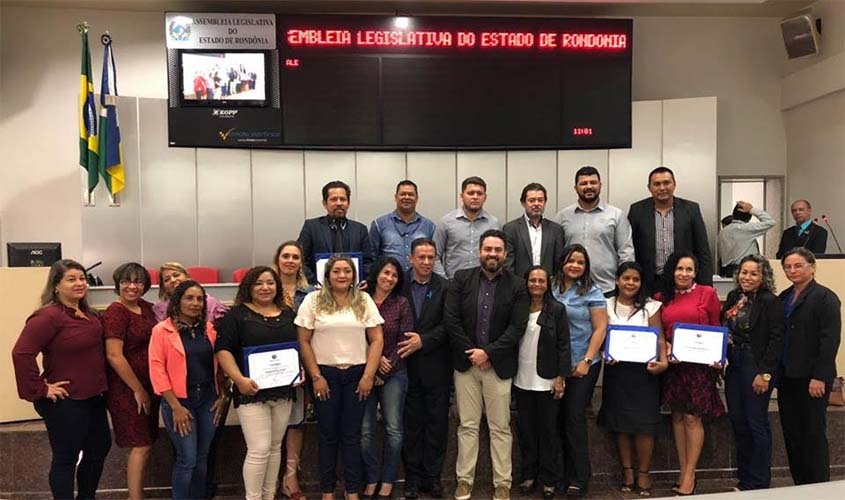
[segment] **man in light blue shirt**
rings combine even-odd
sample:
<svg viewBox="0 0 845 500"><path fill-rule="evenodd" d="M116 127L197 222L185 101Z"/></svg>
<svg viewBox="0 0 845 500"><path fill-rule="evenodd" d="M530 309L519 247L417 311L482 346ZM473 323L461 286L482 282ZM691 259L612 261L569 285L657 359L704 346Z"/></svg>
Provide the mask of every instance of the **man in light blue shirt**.
<svg viewBox="0 0 845 500"><path fill-rule="evenodd" d="M462 204L461 208L447 214L438 223L434 233L434 239L438 253L435 268L436 273L451 279L458 270L477 267L479 260L479 239L482 234L489 229L500 229L500 223L496 217L484 211L483 206L486 200L486 182L479 177L473 176L465 179L462 183L460 196Z"/></svg>
<svg viewBox="0 0 845 500"><path fill-rule="evenodd" d="M406 179L399 182L395 194L396 210L380 217L372 222L369 233L370 247L374 261L383 256L393 256L402 264L404 272L410 270L409 258L411 251L411 243L418 238L433 238L435 227L434 223L416 212L416 208L418 201L418 188L414 182Z"/></svg>
<svg viewBox="0 0 845 500"><path fill-rule="evenodd" d="M600 198L602 184L598 170L591 166L585 166L576 171L574 188L578 196L577 202L561 210L555 217L555 221L563 227L566 246L578 243L586 247L592 266L592 278L604 294L608 294L615 289L615 273L620 263L635 260L635 256L630 224L624 212L618 208L603 202Z"/></svg>

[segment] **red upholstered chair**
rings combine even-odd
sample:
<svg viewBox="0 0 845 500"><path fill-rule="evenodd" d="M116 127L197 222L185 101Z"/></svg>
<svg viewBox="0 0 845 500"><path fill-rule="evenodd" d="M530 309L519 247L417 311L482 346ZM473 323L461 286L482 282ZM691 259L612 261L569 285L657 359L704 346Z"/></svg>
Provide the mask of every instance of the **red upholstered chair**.
<svg viewBox="0 0 845 500"><path fill-rule="evenodd" d="M218 268L205 266L194 266L186 268L190 277L190 278L202 284L216 284L220 282L220 274Z"/></svg>
<svg viewBox="0 0 845 500"><path fill-rule="evenodd" d="M154 285L159 285L160 281L160 277L158 269L152 268L146 268L150 276L151 280L151 285L156 286Z"/></svg>
<svg viewBox="0 0 845 500"><path fill-rule="evenodd" d="M239 284L243 279L250 269L251 268L239 268L235 270L234 270L232 274L232 282L235 283Z"/></svg>

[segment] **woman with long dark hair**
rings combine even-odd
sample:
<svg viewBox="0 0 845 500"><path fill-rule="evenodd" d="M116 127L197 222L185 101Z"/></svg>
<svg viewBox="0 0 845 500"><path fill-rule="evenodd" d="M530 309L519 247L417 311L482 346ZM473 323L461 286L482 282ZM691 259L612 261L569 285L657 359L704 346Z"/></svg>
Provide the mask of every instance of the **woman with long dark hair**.
<svg viewBox="0 0 845 500"><path fill-rule="evenodd" d="M559 474L559 433L557 429L560 402L565 390L565 379L571 372L569 326L565 307L551 296L549 276L544 267L536 265L529 268L525 275L528 294L530 298L529 315L525 333L519 343L518 371L513 381L517 410L518 435L520 444L522 479L520 489L524 496L529 494L540 484L544 500L554 498Z"/></svg>
<svg viewBox="0 0 845 500"><path fill-rule="evenodd" d="M680 468L678 479L673 489L677 495L684 496L695 494L696 489L696 470L704 442L703 417L718 417L724 415L725 410L717 389L717 383L722 366L716 363L710 366L699 364L672 361L664 377L662 389L662 403L670 407L672 414L672 426ZM720 326L720 303L714 288L696 283L695 278L698 271L697 260L691 251L676 251L670 255L665 264L663 289L655 297L663 303L661 316L665 338L671 346L675 323L685 323L714 326Z"/></svg>
<svg viewBox="0 0 845 500"><path fill-rule="evenodd" d="M608 321L605 298L601 290L592 280L587 250L580 243L565 247L553 284L552 290L554 298L565 305L569 324L571 357L571 372L567 378L561 415L563 437L564 479L568 496L580 497L586 494L591 474L587 431L586 408L590 404L601 367L600 352L605 338Z"/></svg>
<svg viewBox="0 0 845 500"><path fill-rule="evenodd" d="M213 353L217 330L208 319L205 289L197 281L187 280L178 285L170 298L166 319L153 328L149 349L150 375L154 391L162 397L162 416L168 433L176 451L172 474L172 496L174 500L207 498L207 460L210 446L222 413L230 403L225 391L220 391L217 376L217 362Z"/></svg>
<svg viewBox="0 0 845 500"><path fill-rule="evenodd" d="M413 313L408 299L401 294L404 278L401 264L395 257L381 257L372 267L367 280L367 289L376 304L384 322L382 326L384 345L380 359L373 396L368 399L362 425L362 448L366 479L364 496L385 499L391 498L394 484L397 480L403 440L403 424L405 400L408 387L408 377L404 361L398 354L398 343L406 338L405 333L414 331ZM380 407L385 429L385 435L382 460L378 457L376 440L377 407Z"/></svg>
<svg viewBox="0 0 845 500"><path fill-rule="evenodd" d="M636 491L640 496L646 497L651 495L652 482L649 474L654 446L654 439L661 425L660 412L660 383L658 375L667 369L668 362L660 312L661 303L648 297L643 285L643 269L637 262L623 262L617 269L615 290L607 305L610 325L624 325L658 328L657 358L645 364L609 361L605 362L602 392L602 405L597 419L601 425L615 434L619 456L623 471L622 492ZM636 474L634 467L634 458L637 462Z"/></svg>
<svg viewBox="0 0 845 500"><path fill-rule="evenodd" d="M222 369L234 383L234 402L248 450L243 465L245 496L248 500L273 499L277 490L278 475L281 462L281 447L295 398L294 386L284 386L261 389L253 379L245 376L244 349L267 345L298 342L293 310L284 304L282 284L276 272L268 266L258 266L249 270L240 283L233 308L217 322L218 340L215 347L217 359Z"/></svg>
<svg viewBox="0 0 845 500"><path fill-rule="evenodd" d="M767 259L760 255L748 255L739 262L739 270L735 277L735 288L729 294L722 309L722 322L730 331L725 390L728 412L733 428L736 442L738 490L767 489L770 485L772 442L768 407L783 347L784 317L782 302L775 296L773 270Z"/></svg>
<svg viewBox="0 0 845 500"><path fill-rule="evenodd" d="M49 481L51 491L55 499L94 499L104 462L111 445L111 439L106 411L107 381L102 322L89 306L86 299L88 286L84 267L76 261L64 259L52 264L41 298L41 306L28 319L12 351L18 393L21 399L33 402L35 409L44 420L52 452ZM37 360L40 353L45 371L40 372ZM74 496L75 478L77 491Z"/></svg>
<svg viewBox="0 0 845 500"><path fill-rule="evenodd" d="M312 380L320 437L319 447L320 485L323 500L333 500L336 483L337 453L342 448L344 484L347 500L358 500L361 487L361 427L367 399L371 394L382 352L383 342L381 325L384 321L370 296L358 288L354 264L348 256L334 256L328 260L324 269L323 288L307 295L299 309L296 319L303 363Z"/></svg>

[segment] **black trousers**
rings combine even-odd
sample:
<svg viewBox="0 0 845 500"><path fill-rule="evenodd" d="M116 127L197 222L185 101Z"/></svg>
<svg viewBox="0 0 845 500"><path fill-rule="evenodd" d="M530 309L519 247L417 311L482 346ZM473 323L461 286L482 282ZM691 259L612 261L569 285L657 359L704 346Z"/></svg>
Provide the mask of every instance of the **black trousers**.
<svg viewBox="0 0 845 500"><path fill-rule="evenodd" d="M229 412L231 408L231 402L221 415L219 424L216 430L209 449L207 463L206 492L207 498L214 498L217 492L216 469L218 448L218 444L225 429L225 423Z"/></svg>
<svg viewBox="0 0 845 500"><path fill-rule="evenodd" d="M412 483L429 485L440 480L448 441L448 418L451 384L447 383L442 385L426 386L410 378L406 396L404 418L404 437L402 453L406 484Z"/></svg>
<svg viewBox="0 0 845 500"><path fill-rule="evenodd" d="M601 363L594 363L589 370L587 375L581 378L567 377L560 415L561 430L563 445L563 460L564 482L565 486L574 486L586 491L591 475L586 410L592 399L593 393L601 367Z"/></svg>
<svg viewBox="0 0 845 500"><path fill-rule="evenodd" d="M55 403L45 397L34 403L36 411L44 419L52 452L52 460L49 475L49 483L54 499L68 500L74 498L74 475L78 490L76 499L94 499L106 457L111 445L111 437L106 412L105 396L96 396L85 400L58 399ZM83 457L77 467L80 451Z"/></svg>
<svg viewBox="0 0 845 500"><path fill-rule="evenodd" d="M829 451L826 430L826 410L830 392L830 386L826 387L825 395L821 398L813 398L808 393L809 378L791 378L783 377L778 384L778 406L790 470L794 483L798 485L830 481Z"/></svg>
<svg viewBox="0 0 845 500"><path fill-rule="evenodd" d="M550 391L533 391L521 389L515 386L512 390L517 404L517 423L519 443L521 454L521 481L535 481L544 486L555 486L558 480L559 460L558 416L560 408L560 400L555 400Z"/></svg>

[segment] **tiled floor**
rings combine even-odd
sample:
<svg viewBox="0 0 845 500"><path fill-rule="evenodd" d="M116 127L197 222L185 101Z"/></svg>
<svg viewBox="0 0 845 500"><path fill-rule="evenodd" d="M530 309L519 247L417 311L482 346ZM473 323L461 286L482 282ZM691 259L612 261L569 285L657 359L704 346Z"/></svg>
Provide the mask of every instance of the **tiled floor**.
<svg viewBox="0 0 845 500"><path fill-rule="evenodd" d="M635 493L620 493L616 485L604 484L592 482L593 490L585 498L591 500L631 500L641 498ZM699 480L697 494L730 492L736 480L717 479ZM670 483L658 482L652 491L652 498L669 497L674 497ZM473 494L473 500L484 500L492 497L492 490L478 485ZM533 496L521 496L515 487L512 493L512 500L540 499L539 493ZM792 482L787 478L775 478L771 487L791 486ZM321 497L318 492L305 491L307 498L311 500L317 500ZM216 500L232 500L241 499L243 496L218 496ZM401 485L397 485L395 499L399 500L403 498L401 494ZM559 494L556 498L565 499L565 495ZM453 497L448 495L445 500L449 500ZM420 499L428 499L423 494ZM342 498L339 494L336 499L341 500ZM278 498L285 498L280 495Z"/></svg>

